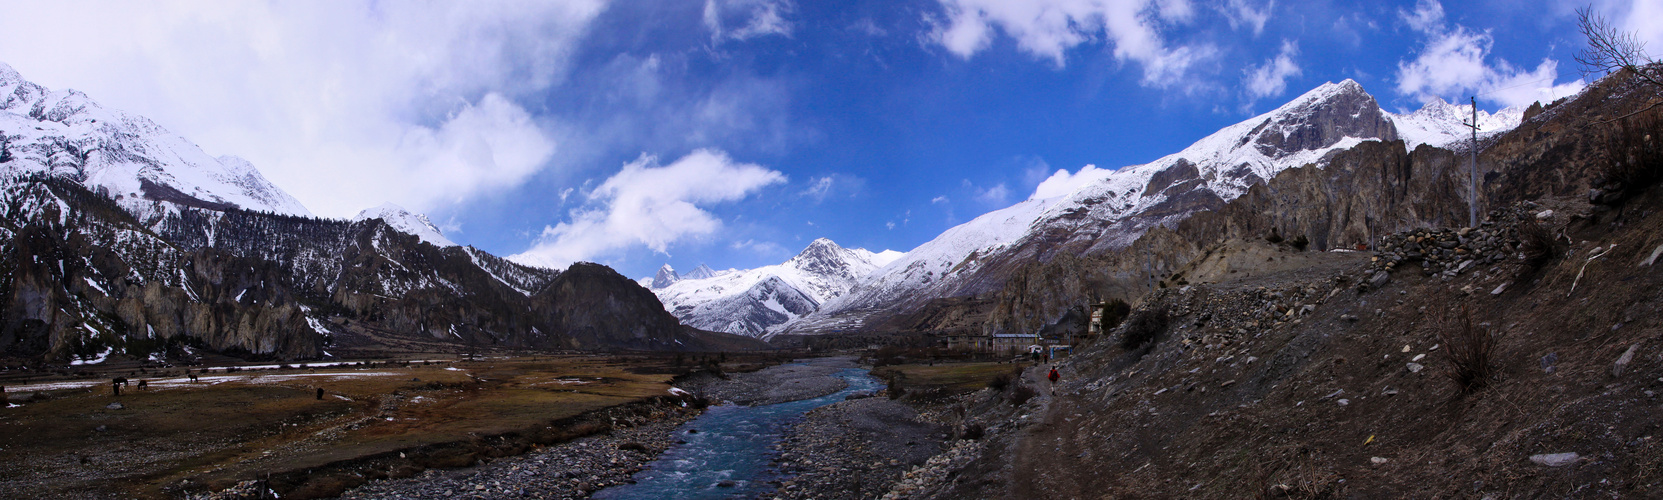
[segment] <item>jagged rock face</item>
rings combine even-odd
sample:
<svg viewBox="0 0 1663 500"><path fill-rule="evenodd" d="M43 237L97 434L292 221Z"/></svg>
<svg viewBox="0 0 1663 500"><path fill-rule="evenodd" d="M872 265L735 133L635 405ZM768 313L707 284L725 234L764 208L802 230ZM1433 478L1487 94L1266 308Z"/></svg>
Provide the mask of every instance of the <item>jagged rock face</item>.
<svg viewBox="0 0 1663 500"><path fill-rule="evenodd" d="M1348 80L1341 83L1334 94L1319 102L1303 103L1292 113L1263 121L1251 134L1260 153L1268 157L1279 158L1300 151L1317 150L1331 146L1346 138L1370 138L1388 142L1398 140L1398 135L1392 122L1385 117L1374 98L1354 81Z"/></svg>

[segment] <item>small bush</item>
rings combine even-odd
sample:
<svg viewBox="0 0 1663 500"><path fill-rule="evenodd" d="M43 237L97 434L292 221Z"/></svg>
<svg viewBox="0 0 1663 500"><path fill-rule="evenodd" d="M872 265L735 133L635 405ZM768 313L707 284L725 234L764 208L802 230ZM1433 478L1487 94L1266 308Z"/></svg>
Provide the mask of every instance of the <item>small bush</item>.
<svg viewBox="0 0 1663 500"><path fill-rule="evenodd" d="M985 434L985 428L981 424L972 422L964 424L960 430L959 435L960 439L975 440L982 438Z"/></svg>
<svg viewBox="0 0 1663 500"><path fill-rule="evenodd" d="M1463 393L1470 393L1487 385L1494 373L1493 359L1495 346L1495 338L1488 329L1474 326L1468 305L1463 304L1458 324L1450 325L1446 324L1436 332L1441 342L1447 346L1445 351L1448 364L1445 374L1456 383Z"/></svg>
<svg viewBox="0 0 1663 500"><path fill-rule="evenodd" d="M1308 238L1304 235L1299 235L1288 243L1297 250L1302 251L1306 250L1310 243Z"/></svg>
<svg viewBox="0 0 1663 500"><path fill-rule="evenodd" d="M1104 309L1101 321L1103 329L1106 331L1117 327L1126 320L1131 311L1130 305L1123 300L1119 299L1115 299L1107 303Z"/></svg>
<svg viewBox="0 0 1663 500"><path fill-rule="evenodd" d="M1518 224L1517 229L1520 242L1519 252L1524 255L1524 263L1528 269L1537 269L1558 255L1552 234L1544 227L1533 219L1527 219Z"/></svg>
<svg viewBox="0 0 1663 500"><path fill-rule="evenodd" d="M1135 313L1127 322L1121 338L1121 346L1126 349L1134 349L1155 340L1159 335L1165 331L1170 322L1170 312L1164 307L1154 307Z"/></svg>
<svg viewBox="0 0 1663 500"><path fill-rule="evenodd" d="M1265 236L1266 241L1272 244L1277 244L1283 242L1284 238L1277 232L1273 230L1269 235Z"/></svg>

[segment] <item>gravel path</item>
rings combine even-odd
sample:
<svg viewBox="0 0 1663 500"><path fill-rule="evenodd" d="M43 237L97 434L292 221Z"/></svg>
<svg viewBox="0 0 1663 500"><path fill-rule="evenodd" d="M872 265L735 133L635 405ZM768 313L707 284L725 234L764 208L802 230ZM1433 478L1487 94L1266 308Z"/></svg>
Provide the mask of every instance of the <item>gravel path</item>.
<svg viewBox="0 0 1663 500"><path fill-rule="evenodd" d="M841 370L858 366L852 357L801 359L792 364L769 367L755 372L732 375L725 379L708 377L683 382L682 388L713 401L755 406L807 399L834 393L848 386L843 379L831 375Z"/></svg>
<svg viewBox="0 0 1663 500"><path fill-rule="evenodd" d="M372 482L342 494L342 499L429 499L568 498L585 498L594 491L629 481L631 476L675 443L672 434L677 426L697 416L697 411L674 412L669 417L635 427L616 429L609 434L586 437L517 457L501 459L479 467L449 470L433 469L405 479Z"/></svg>
<svg viewBox="0 0 1663 500"><path fill-rule="evenodd" d="M881 497L911 468L921 465L942 451L949 432L945 427L920 421L915 409L885 398L873 397L835 403L809 412L803 421L787 432L778 461L781 471L795 477L782 483L776 495L781 498L864 499Z"/></svg>

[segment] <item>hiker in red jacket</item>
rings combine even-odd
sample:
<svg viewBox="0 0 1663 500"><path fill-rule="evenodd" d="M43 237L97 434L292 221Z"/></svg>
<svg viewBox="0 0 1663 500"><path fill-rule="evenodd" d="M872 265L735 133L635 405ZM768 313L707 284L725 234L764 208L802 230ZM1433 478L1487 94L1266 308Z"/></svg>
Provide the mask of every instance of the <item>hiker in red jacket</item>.
<svg viewBox="0 0 1663 500"><path fill-rule="evenodd" d="M1048 373L1047 378L1051 383L1051 394L1054 395L1055 393L1055 383L1059 380L1060 376L1057 369L1054 365Z"/></svg>

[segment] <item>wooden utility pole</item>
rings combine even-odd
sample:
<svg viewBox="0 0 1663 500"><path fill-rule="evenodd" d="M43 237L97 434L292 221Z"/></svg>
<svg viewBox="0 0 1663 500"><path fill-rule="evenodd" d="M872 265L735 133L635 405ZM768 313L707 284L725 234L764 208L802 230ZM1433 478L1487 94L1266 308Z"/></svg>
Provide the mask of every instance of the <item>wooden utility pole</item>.
<svg viewBox="0 0 1663 500"><path fill-rule="evenodd" d="M1472 129L1472 143L1470 152L1469 175L1469 227L1476 228L1478 224L1476 219L1477 203L1476 186L1477 182L1476 169L1476 154L1478 147L1476 134L1479 129L1477 118L1476 96L1471 96L1472 114L1471 122L1462 124Z"/></svg>

